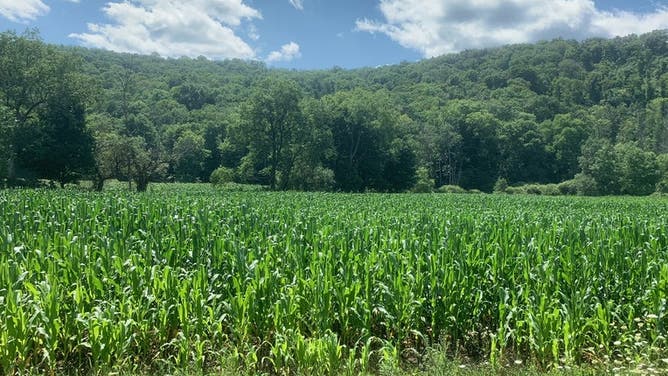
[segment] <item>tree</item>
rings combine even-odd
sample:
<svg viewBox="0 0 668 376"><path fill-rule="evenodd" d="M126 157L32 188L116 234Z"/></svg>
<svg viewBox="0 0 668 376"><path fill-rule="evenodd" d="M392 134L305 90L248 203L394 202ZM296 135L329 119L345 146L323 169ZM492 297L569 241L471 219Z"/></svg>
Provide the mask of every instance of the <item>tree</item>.
<svg viewBox="0 0 668 376"><path fill-rule="evenodd" d="M455 184L467 189L479 189L485 191L491 191L498 176L499 152L497 133L500 123L492 114L483 109L480 103L466 100L451 102L445 109L445 121L452 124L454 131L462 138L454 157L461 161L461 179Z"/></svg>
<svg viewBox="0 0 668 376"><path fill-rule="evenodd" d="M335 183L333 170L324 166L335 157L331 129L326 126L325 114L319 101L308 97L302 101L303 124L297 136L298 142L293 145L293 151L296 155L290 188L305 190L329 190L333 188Z"/></svg>
<svg viewBox="0 0 668 376"><path fill-rule="evenodd" d="M423 164L429 167L430 175L434 177L435 182L437 186L450 185L458 185L461 175L461 161L459 153L461 142L461 136L454 129L452 125L448 123L440 116L435 116L419 126L416 137L419 147L416 147L418 155L418 160Z"/></svg>
<svg viewBox="0 0 668 376"><path fill-rule="evenodd" d="M271 189L275 189L280 184L280 188L285 188L288 184L296 156L291 146L298 141L294 136L298 133L298 129L302 124L300 102L302 94L298 86L294 81L271 77L261 82L255 89L251 97L243 108L243 136L249 148L248 158L256 162L261 155L267 155L267 162L269 171L268 178Z"/></svg>
<svg viewBox="0 0 668 376"><path fill-rule="evenodd" d="M547 150L554 156L555 164L555 169L554 173L556 180L563 181L572 178L579 170L578 158L581 152L581 147L588 137L587 131L587 127L584 121L569 114L567 115L556 115L553 121L544 123L543 128L543 132L548 145Z"/></svg>
<svg viewBox="0 0 668 376"><path fill-rule="evenodd" d="M22 125L31 117L40 106L45 104L50 96L57 77L56 72L58 59L62 63L62 56L54 48L44 45L35 31L29 31L20 37L12 32L0 33L0 91L3 95L3 101L5 106L12 111L16 121Z"/></svg>
<svg viewBox="0 0 668 376"><path fill-rule="evenodd" d="M657 153L664 153L668 152L668 98L658 98L651 101L646 108L644 119L647 137L647 142L646 142L648 149Z"/></svg>
<svg viewBox="0 0 668 376"><path fill-rule="evenodd" d="M94 156L95 164L95 168L93 176L94 189L98 191L102 191L106 180L116 177L121 178L123 169L126 165L125 159L126 157L126 143L123 137L116 133L112 132L100 132L95 135L95 151Z"/></svg>
<svg viewBox="0 0 668 376"><path fill-rule="evenodd" d="M331 130L334 148L337 154L330 165L335 174L337 187L345 191L362 191L367 189L386 190L387 186L385 166L389 150L397 128L397 120L399 116L386 92L382 91L376 92L360 89L351 91L341 92L321 98L321 102L325 116L323 120Z"/></svg>
<svg viewBox="0 0 668 376"><path fill-rule="evenodd" d="M395 192L402 192L411 189L415 184L417 180L416 171L416 156L414 151L405 140L396 139L393 144L385 166L385 175L389 190Z"/></svg>
<svg viewBox="0 0 668 376"><path fill-rule="evenodd" d="M160 149L149 146L143 138L138 136L132 137L121 137L121 141L124 152L121 162L121 173L128 178L128 181L135 181L137 192L143 192L147 190L149 182L162 178L167 168L167 164L163 162L162 154Z"/></svg>
<svg viewBox="0 0 668 376"><path fill-rule="evenodd" d="M527 117L506 122L501 125L499 129L499 145L501 156L499 171L500 176L504 176L510 184L534 182L543 182L547 180L549 176L549 171L544 167L550 163L545 143L536 123L533 121L532 116L528 115Z"/></svg>
<svg viewBox="0 0 668 376"><path fill-rule="evenodd" d="M176 179L179 181L190 182L196 182L201 175L205 160L210 153L205 147L205 142L203 137L189 130L181 135L176 142L173 149L173 155L175 166Z"/></svg>
<svg viewBox="0 0 668 376"><path fill-rule="evenodd" d="M63 80L56 93L49 98L46 105L39 110L39 118L32 124L22 127L19 131L22 136L16 141L18 162L23 167L34 172L39 177L58 181L62 185L75 181L83 175L92 171L94 167L93 148L94 143L92 135L86 127L85 120L85 105L72 83L77 81L73 79L69 81Z"/></svg>
<svg viewBox="0 0 668 376"><path fill-rule="evenodd" d="M579 158L582 173L592 178L596 183L598 193L610 195L615 194L619 194L621 188L620 163L618 159L618 155L614 147L609 141L602 139L595 139L591 138L582 146L582 154Z"/></svg>
<svg viewBox="0 0 668 376"><path fill-rule="evenodd" d="M411 190L415 193L426 193L433 192L434 186L434 180L429 177L429 173L428 169L424 167L421 167L416 170L415 184Z"/></svg>
<svg viewBox="0 0 668 376"><path fill-rule="evenodd" d="M77 60L58 52L54 47L47 46L40 41L38 34L34 31L28 31L24 34L19 36L12 32L0 33L0 99L13 118L14 122L14 127L6 127L8 143L5 147L8 155L7 162L7 175L10 180L15 179L15 171L16 145L14 145L15 132L20 128L25 127L31 119L36 117L39 108L46 105L50 97L54 96L54 89L57 85L59 80L65 78L67 73L72 71L75 67L73 62Z"/></svg>
<svg viewBox="0 0 668 376"><path fill-rule="evenodd" d="M164 161L160 148L151 148L141 136L132 137L121 134L122 120L105 115L91 118L91 129L95 139L94 156L95 165L93 177L95 190L102 190L105 180L112 178L127 180L129 185L134 180L138 191L145 191L150 181L162 178L166 172L167 165Z"/></svg>
<svg viewBox="0 0 668 376"><path fill-rule="evenodd" d="M191 83L185 83L172 89L174 99L184 106L189 110L200 109L205 105L215 103L216 95L215 93L205 86Z"/></svg>
<svg viewBox="0 0 668 376"><path fill-rule="evenodd" d="M634 144L628 143L615 145L615 150L619 163L621 193L632 195L647 195L654 192L661 176L656 156L652 151L644 151Z"/></svg>
<svg viewBox="0 0 668 376"><path fill-rule="evenodd" d="M657 164L659 168L661 175L661 179L657 185L657 192L668 193L668 154L661 154L657 156Z"/></svg>

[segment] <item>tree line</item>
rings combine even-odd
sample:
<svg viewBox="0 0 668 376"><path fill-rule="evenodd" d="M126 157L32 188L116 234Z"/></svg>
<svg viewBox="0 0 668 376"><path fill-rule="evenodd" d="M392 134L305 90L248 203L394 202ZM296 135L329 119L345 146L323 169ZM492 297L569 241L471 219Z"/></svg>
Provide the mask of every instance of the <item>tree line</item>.
<svg viewBox="0 0 668 376"><path fill-rule="evenodd" d="M273 189L401 192L419 187L425 191L448 185L485 191L524 184L564 183L563 193L640 195L668 191L668 33L663 31L612 39L592 39L581 42L561 40L464 52L411 63L375 68L298 71L270 69L260 62L235 60L212 61L202 58L167 59L45 44L33 30L19 35L13 32L0 33L0 176L6 184L27 184L43 178L66 184L86 178L99 190L109 178L131 182L139 190L145 190L150 181L233 182L265 185Z"/></svg>

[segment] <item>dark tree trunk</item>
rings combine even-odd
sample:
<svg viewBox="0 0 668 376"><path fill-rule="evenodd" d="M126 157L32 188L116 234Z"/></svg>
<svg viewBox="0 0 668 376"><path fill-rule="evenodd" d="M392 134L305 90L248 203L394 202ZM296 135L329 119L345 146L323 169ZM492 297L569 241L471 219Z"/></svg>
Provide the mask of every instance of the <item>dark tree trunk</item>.
<svg viewBox="0 0 668 376"><path fill-rule="evenodd" d="M103 177L99 176L95 176L94 179L93 183L93 187L95 191L100 192L103 190L104 186L105 180Z"/></svg>
<svg viewBox="0 0 668 376"><path fill-rule="evenodd" d="M137 192L145 192L147 189L149 183L149 179L144 177L140 177L135 180L135 181L137 189Z"/></svg>

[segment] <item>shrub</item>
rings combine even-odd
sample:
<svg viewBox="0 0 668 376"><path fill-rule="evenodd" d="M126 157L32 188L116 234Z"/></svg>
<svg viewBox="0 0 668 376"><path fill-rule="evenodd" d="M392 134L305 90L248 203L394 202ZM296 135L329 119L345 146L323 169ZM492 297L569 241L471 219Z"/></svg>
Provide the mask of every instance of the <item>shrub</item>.
<svg viewBox="0 0 668 376"><path fill-rule="evenodd" d="M584 196L594 196L599 194L598 186L594 178L584 173L576 174L573 180L577 191L577 195Z"/></svg>
<svg viewBox="0 0 668 376"><path fill-rule="evenodd" d="M444 185L440 187L439 187L437 191L437 192L442 193L467 193L467 191L463 188L459 186L455 185Z"/></svg>
<svg viewBox="0 0 668 376"><path fill-rule="evenodd" d="M540 195L542 194L542 190L540 186L536 184L531 184L523 186L523 190L528 194L536 195Z"/></svg>
<svg viewBox="0 0 668 376"><path fill-rule="evenodd" d="M506 179L501 177L496 181L496 182L493 189L494 193L505 193L505 192L508 187L508 183Z"/></svg>
<svg viewBox="0 0 668 376"><path fill-rule="evenodd" d="M557 186L560 193L560 194L565 195L577 195L577 189L576 182L572 179L559 183Z"/></svg>
<svg viewBox="0 0 668 376"><path fill-rule="evenodd" d="M665 179L660 181L659 181L656 186L656 192L665 194L668 193L668 178Z"/></svg>
<svg viewBox="0 0 668 376"><path fill-rule="evenodd" d="M544 184L539 186L541 191L542 196L543 195L552 196L557 196L561 194L559 188L557 184Z"/></svg>
<svg viewBox="0 0 668 376"><path fill-rule="evenodd" d="M430 178L428 170L424 167L419 167L416 172L416 183L412 189L412 192L417 193L428 193L433 191L434 184L434 180Z"/></svg>
<svg viewBox="0 0 668 376"><path fill-rule="evenodd" d="M221 166L212 172L210 176L210 182L214 185L220 185L228 183L234 182L235 178L235 174L233 169L228 167Z"/></svg>
<svg viewBox="0 0 668 376"><path fill-rule="evenodd" d="M526 192L524 188L525 187L513 187L511 186L506 188L505 193L510 194L525 194Z"/></svg>

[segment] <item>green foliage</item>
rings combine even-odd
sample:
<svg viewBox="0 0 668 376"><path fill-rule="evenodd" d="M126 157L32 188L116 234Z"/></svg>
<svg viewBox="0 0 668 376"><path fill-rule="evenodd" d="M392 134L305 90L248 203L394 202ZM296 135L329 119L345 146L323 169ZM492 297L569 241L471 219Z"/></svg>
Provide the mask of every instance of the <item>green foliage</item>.
<svg viewBox="0 0 668 376"><path fill-rule="evenodd" d="M494 186L493 191L496 193L505 193L505 192L508 187L508 183L506 179L502 177L499 177L495 183Z"/></svg>
<svg viewBox="0 0 668 376"><path fill-rule="evenodd" d="M463 188L456 185L444 185L440 187L437 190L438 193L457 193L461 194L463 193L467 193L467 190Z"/></svg>
<svg viewBox="0 0 668 376"><path fill-rule="evenodd" d="M428 170L424 167L419 167L416 172L416 179L415 177L416 182L412 189L412 192L417 193L428 193L433 192L434 186L434 180L430 178Z"/></svg>
<svg viewBox="0 0 668 376"><path fill-rule="evenodd" d="M491 191L497 178L499 159L497 131L500 126L499 120L490 113L483 109L479 103L468 101L455 101L450 103L446 109L445 120L453 125L454 129L461 137L461 141L458 147L459 151L457 157L460 161L453 161L451 165L460 171L452 172L459 177L458 185L466 189L477 188L487 191Z"/></svg>
<svg viewBox="0 0 668 376"><path fill-rule="evenodd" d="M577 194L577 189L572 187L571 180L560 184L529 184L517 186L508 186L502 191L496 191L494 192L513 194L519 194L538 195L553 196L573 194Z"/></svg>
<svg viewBox="0 0 668 376"><path fill-rule="evenodd" d="M1 140L7 174L10 180L14 180L16 171L22 171L24 176L36 176L59 181L62 185L75 180L92 167L92 139L85 127L84 117L88 92L86 79L79 74L81 61L78 57L42 43L35 32L29 31L20 36L10 32L0 34L0 97L3 103L2 125L4 136Z"/></svg>
<svg viewBox="0 0 668 376"><path fill-rule="evenodd" d="M416 171L416 156L414 151L403 141L397 140L384 167L384 176L390 191L399 192L407 191L415 186L417 180Z"/></svg>
<svg viewBox="0 0 668 376"><path fill-rule="evenodd" d="M191 131L186 131L178 138L173 148L174 168L175 176L179 181L188 182L194 182L198 180L202 173L204 167L204 163L211 151L205 149L205 138Z"/></svg>
<svg viewBox="0 0 668 376"><path fill-rule="evenodd" d="M621 185L622 173L621 168L622 162L619 155L614 146L610 144L607 140L595 139L590 139L583 147L583 152L579 159L582 173L592 177L595 181L600 193L607 194L619 194L621 190Z"/></svg>
<svg viewBox="0 0 668 376"><path fill-rule="evenodd" d="M210 183L214 185L220 185L228 183L231 183L235 181L235 173L233 169L228 167L222 166L213 171L209 179Z"/></svg>
<svg viewBox="0 0 668 376"><path fill-rule="evenodd" d="M578 193L578 187L574 178L560 183L557 186L561 195L577 195Z"/></svg>
<svg viewBox="0 0 668 376"><path fill-rule="evenodd" d="M601 193L597 183L594 178L589 175L583 173L579 173L571 180L565 183L574 189L576 194L582 196L593 196L598 195Z"/></svg>
<svg viewBox="0 0 668 376"><path fill-rule="evenodd" d="M657 192L662 193L668 193L668 154L661 154L657 156L657 163L661 176L661 180L657 184Z"/></svg>
<svg viewBox="0 0 668 376"><path fill-rule="evenodd" d="M387 152L393 150L392 145L399 132L398 125L399 115L393 107L390 97L386 91L373 92L361 89L351 91L342 91L322 98L321 103L324 123L331 129L332 139L336 157L328 164L334 172L337 188L345 191L386 190L402 190L410 185L414 165L413 152L402 147L394 148L394 155ZM396 166L398 170L391 169Z"/></svg>
<svg viewBox="0 0 668 376"><path fill-rule="evenodd" d="M113 166L114 157L102 164L100 157L111 150L96 152L94 172L80 155L90 154L81 118L101 145L117 136L132 150L140 137L144 155L161 160L135 164L135 169L144 166L152 170L140 174L151 181L166 176L177 181L206 181L219 165L236 169L240 182L269 185L275 189L403 192L414 186L416 167L425 165L436 186L453 185L490 192L500 176L511 186L531 182L546 184L564 182L579 173L594 179L597 194L647 194L664 178L656 178L650 155L668 152L668 75L665 68L665 31L608 40L594 39L581 42L560 40L465 52L392 66L351 70L287 71L269 69L260 62L233 60L212 62L205 59L172 59L45 45L34 30L21 35L10 32L0 33L0 99L6 119L0 146L0 174L10 177L59 179L63 182L89 175L98 183L110 177L131 179L128 166ZM641 170L629 169L629 163L640 163ZM59 130L54 125L62 122L70 125ZM620 145L635 145L642 153ZM50 152L61 157L46 160Z"/></svg>
<svg viewBox="0 0 668 376"><path fill-rule="evenodd" d="M301 129L302 117L300 102L302 95L301 90L294 81L274 78L270 78L259 84L243 109L243 115L242 138L248 146L249 152L246 157L253 158L255 163L269 170L269 184L272 190L278 187L282 189L288 188L295 159L295 149ZM257 159L266 157L266 161Z"/></svg>
<svg viewBox="0 0 668 376"><path fill-rule="evenodd" d="M615 146L615 151L618 156L619 161L620 181L621 193L632 195L649 195L655 191L656 185L661 177L655 154L650 151L644 151L635 145L631 144L619 144Z"/></svg>
<svg viewBox="0 0 668 376"><path fill-rule="evenodd" d="M7 178L8 173L7 162L10 157L9 139L13 132L12 128L13 126L13 119L6 107L0 104L0 182ZM4 184L0 183L1 188Z"/></svg>
<svg viewBox="0 0 668 376"><path fill-rule="evenodd" d="M63 186L67 183L73 182L92 171L94 162L93 155L94 140L85 124L85 110L84 99L80 97L75 88L62 88L53 95L39 112L39 120L16 129L14 143L17 151L17 164L33 172L39 177L57 181Z"/></svg>
<svg viewBox="0 0 668 376"><path fill-rule="evenodd" d="M604 363L604 367L632 367L641 363L664 374L668 352L665 305L668 280L665 230L668 225L668 201L654 198L601 198L469 195L419 195L246 192L200 184L177 185L155 184L151 191L137 196L117 189L99 193L71 190L0 190L0 364L2 374L104 373L108 372L209 374L230 368L254 374L354 374L428 370L436 359L485 364L508 373L507 363L545 370Z"/></svg>
<svg viewBox="0 0 668 376"><path fill-rule="evenodd" d="M543 185L539 185L541 192L542 195L552 196L556 196L561 194L559 187L557 184L545 184Z"/></svg>

